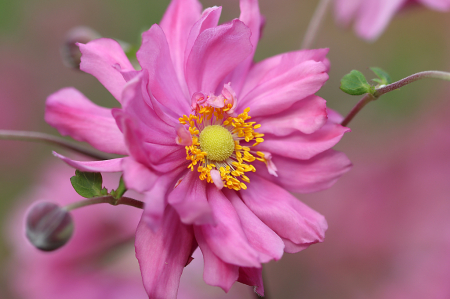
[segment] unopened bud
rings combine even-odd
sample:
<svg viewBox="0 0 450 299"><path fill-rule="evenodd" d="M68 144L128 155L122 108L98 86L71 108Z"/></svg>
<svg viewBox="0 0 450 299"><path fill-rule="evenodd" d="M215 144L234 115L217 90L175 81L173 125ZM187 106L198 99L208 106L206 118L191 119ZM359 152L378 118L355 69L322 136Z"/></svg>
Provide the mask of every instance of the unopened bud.
<svg viewBox="0 0 450 299"><path fill-rule="evenodd" d="M80 26L72 29L67 33L65 42L61 50L64 64L71 68L79 69L81 61L81 53L76 43L81 43L85 44L95 39L101 38L100 34L88 27Z"/></svg>
<svg viewBox="0 0 450 299"><path fill-rule="evenodd" d="M45 202L40 202L31 207L26 219L26 234L29 241L37 248L44 251L53 251L63 246L71 238L74 227L71 215L64 209L53 203Z"/></svg>

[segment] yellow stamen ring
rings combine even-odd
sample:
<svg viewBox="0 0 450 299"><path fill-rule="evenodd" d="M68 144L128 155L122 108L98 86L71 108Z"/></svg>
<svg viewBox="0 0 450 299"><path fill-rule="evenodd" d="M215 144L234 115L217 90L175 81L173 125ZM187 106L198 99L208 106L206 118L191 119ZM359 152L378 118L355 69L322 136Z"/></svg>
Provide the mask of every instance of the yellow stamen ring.
<svg viewBox="0 0 450 299"><path fill-rule="evenodd" d="M255 166L249 164L257 160L265 162L264 155L260 152L253 152L250 148L263 142L263 134L254 131L261 126L253 122L246 122L251 118L248 114L251 108L246 108L244 112L235 117L229 116L226 112L230 110L231 103L222 108L216 108L209 106L198 106L194 114L188 116L184 115L179 120L181 124L189 126L188 129L192 136L192 144L186 147L186 159L192 162L188 166L193 172L195 165L200 174L199 178L211 183L213 182L210 172L214 169L219 171L224 187L236 190L247 189L246 183L250 182L249 178L244 174L247 172L256 172ZM241 146L240 142L249 142L254 141L252 145Z"/></svg>

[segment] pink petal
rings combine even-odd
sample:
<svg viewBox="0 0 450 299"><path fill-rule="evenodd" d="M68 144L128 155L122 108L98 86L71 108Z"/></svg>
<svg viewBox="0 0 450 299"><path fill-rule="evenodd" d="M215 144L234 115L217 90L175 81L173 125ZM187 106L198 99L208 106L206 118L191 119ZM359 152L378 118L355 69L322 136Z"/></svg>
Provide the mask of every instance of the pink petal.
<svg viewBox="0 0 450 299"><path fill-rule="evenodd" d="M163 219L163 214L165 209L167 205L167 197L170 191L176 186L176 182L187 172L187 168L181 167L174 170L167 174L160 175L157 180L149 191L145 192L145 206L144 211L142 216L142 220L146 222L151 229L156 230L160 226Z"/></svg>
<svg viewBox="0 0 450 299"><path fill-rule="evenodd" d="M358 12L358 15L355 21L355 30L359 36L367 40L372 41L377 39L385 29L394 15L399 11L402 6L406 1L404 0L370 0L362 3Z"/></svg>
<svg viewBox="0 0 450 299"><path fill-rule="evenodd" d="M330 149L307 160L300 160L287 158L276 155L272 159L278 170L278 177L269 174L262 163L254 166L257 168L257 174L283 187L292 192L306 193L317 192L329 188L336 182L339 177L351 169L352 165L350 161L344 153Z"/></svg>
<svg viewBox="0 0 450 299"><path fill-rule="evenodd" d="M450 1L448 0L420 0L418 1L432 9L434 9L440 11L448 11L450 8Z"/></svg>
<svg viewBox="0 0 450 299"><path fill-rule="evenodd" d="M260 267L259 255L250 244L243 230L239 217L230 202L221 191L216 188L213 184L207 184L207 195L209 203L213 211L214 217L217 223L215 226L207 224L200 227L207 244L217 257L227 263L240 266L253 267Z"/></svg>
<svg viewBox="0 0 450 299"><path fill-rule="evenodd" d="M124 158L120 158L108 160L96 161L78 161L72 160L66 157L55 152L53 152L53 155L62 160L69 165L81 171L88 172L118 172L122 171L122 162Z"/></svg>
<svg viewBox="0 0 450 299"><path fill-rule="evenodd" d="M181 223L177 213L167 206L161 227L155 233L150 229L145 222L141 220L137 229L135 242L136 254L140 267L143 280L144 286L150 298L176 299L177 295L180 277L191 253L194 242L194 238L192 228Z"/></svg>
<svg viewBox="0 0 450 299"><path fill-rule="evenodd" d="M251 182L248 185L248 189L244 192L240 192L240 195L247 206L256 216L281 237L299 245L308 245L323 241L325 232L327 228L327 224L324 217L304 204L284 189L265 179L257 175L251 174L249 177Z"/></svg>
<svg viewBox="0 0 450 299"><path fill-rule="evenodd" d="M129 61L119 43L114 40L106 38L100 38L92 41L86 44L78 44L79 47L82 54L80 68L81 70L94 76L105 86L118 101L121 102L121 92L126 82L121 73L113 66L118 65L122 71L132 71L134 68Z"/></svg>
<svg viewBox="0 0 450 299"><path fill-rule="evenodd" d="M196 0L173 0L167 9L160 23L160 27L165 33L170 51L171 57L179 83L183 90L186 97L188 96L186 82L184 76L184 72L185 50L189 34L194 24L200 19L202 7L200 3Z"/></svg>
<svg viewBox="0 0 450 299"><path fill-rule="evenodd" d="M126 155L127 151L124 142L124 138L116 124L111 114L111 109L104 108L96 105L90 101L81 93L73 88L64 88L53 94L48 97L46 103L45 119L47 123L56 128L62 136L68 135L76 140L87 142L97 149L104 152Z"/></svg>
<svg viewBox="0 0 450 299"><path fill-rule="evenodd" d="M194 226L195 237L202 252L204 260L204 269L203 278L206 283L213 286L217 286L222 288L225 292L229 291L231 287L238 278L239 268L238 266L232 264L226 263L217 257L211 249L207 243L204 236L201 228L197 226Z"/></svg>
<svg viewBox="0 0 450 299"><path fill-rule="evenodd" d="M159 176L159 175L154 172L146 166L136 161L131 157L127 157L123 159L122 165L124 180L128 189L131 189L141 193L148 191L153 187Z"/></svg>
<svg viewBox="0 0 450 299"><path fill-rule="evenodd" d="M247 238L251 246L260 253L260 257L262 264L274 259L278 260L282 257L284 250L284 243L278 235L266 225L244 204L235 191L225 190L224 193L228 199L229 199L236 211L242 224L242 227Z"/></svg>
<svg viewBox="0 0 450 299"><path fill-rule="evenodd" d="M297 102L315 93L321 88L328 78L327 68L324 63L311 60L300 63L295 65L286 59L281 61L279 67L274 69L252 90L239 101L238 111L242 110L247 107L251 108L250 113L253 117L273 114L278 113L288 108Z"/></svg>
<svg viewBox="0 0 450 299"><path fill-rule="evenodd" d="M142 34L142 45L136 55L141 67L148 72L149 78L149 88L156 99L168 109L172 110L178 115L182 115L190 112L190 105L189 100L182 91L172 61L168 42L163 31L159 26L155 24L147 31Z"/></svg>
<svg viewBox="0 0 450 299"><path fill-rule="evenodd" d="M173 119L162 112L164 111L155 112L159 108L159 103L150 101L151 95L149 95L147 90L148 80L148 73L144 70L139 76L128 82L124 89L122 98L123 102L123 110L134 120L141 131L146 132L142 138L146 142L168 145L176 145L175 139L177 135L176 130L177 126L180 125L178 119Z"/></svg>
<svg viewBox="0 0 450 299"><path fill-rule="evenodd" d="M321 128L327 122L327 116L326 101L318 96L310 96L300 101L299 101L284 111L277 114L261 117L256 117L251 120L261 125L257 132L272 134L278 136L285 136L297 131L307 134L311 134Z"/></svg>
<svg viewBox="0 0 450 299"><path fill-rule="evenodd" d="M258 151L269 152L273 155L277 155L295 159L307 160L322 152L326 151L332 147L342 138L343 134L351 130L338 124L334 124L328 121L321 129L311 134L304 134L300 132L297 132L287 136L278 137L278 136L267 134L264 137L264 142L255 147Z"/></svg>
<svg viewBox="0 0 450 299"><path fill-rule="evenodd" d="M343 25L344 26L349 26L353 19L357 13L359 8L361 5L362 1L360 0L335 0L334 3L334 10L337 22Z"/></svg>
<svg viewBox="0 0 450 299"><path fill-rule="evenodd" d="M179 184L168 196L168 201L178 213L182 222L186 224L194 224L199 225L209 223L214 223L214 220L211 209L208 202L206 194L206 186L207 182L200 180L198 172L189 171Z"/></svg>
<svg viewBox="0 0 450 299"><path fill-rule="evenodd" d="M242 99L250 92L260 85L275 79L279 76L286 72L296 68L303 63L310 61L321 62L327 65L327 61L326 56L328 52L328 49L317 49L313 50L303 50L281 54L276 56L274 56L257 63L251 67L250 71L247 76L243 90L237 95Z"/></svg>
<svg viewBox="0 0 450 299"><path fill-rule="evenodd" d="M195 42L186 63L186 78L190 94L201 91L206 93L215 92L222 80L241 62L251 54L252 48L250 37L251 33L248 27L238 20L233 21L219 26L207 29L200 33Z"/></svg>
<svg viewBox="0 0 450 299"><path fill-rule="evenodd" d="M194 44L196 40L200 33L201 33L207 29L218 26L218 24L222 9L221 7L213 7L205 9L202 14L200 19L196 22L190 31L186 47L184 56L186 61L190 54Z"/></svg>
<svg viewBox="0 0 450 299"><path fill-rule="evenodd" d="M137 122L120 109L115 108L112 110L112 114L115 119L118 126L124 135L125 141L126 146L130 155L136 161L144 165L149 166L148 153L143 146L143 134L142 132L136 123Z"/></svg>
<svg viewBox="0 0 450 299"><path fill-rule="evenodd" d="M251 36L250 41L252 45L252 51L250 55L243 61L238 65L231 75L227 78L226 82L231 82L233 87L235 91L239 94L245 81L244 79L246 76L253 61L253 57L257 47L260 36L261 24L263 20L259 9L258 0L240 0L240 7L241 13L239 19L241 21L249 28L251 32Z"/></svg>
<svg viewBox="0 0 450 299"><path fill-rule="evenodd" d="M262 276L262 268L250 268L240 267L239 270L239 276L238 281L242 283L250 286L254 286L254 291L260 296L264 297L264 288Z"/></svg>

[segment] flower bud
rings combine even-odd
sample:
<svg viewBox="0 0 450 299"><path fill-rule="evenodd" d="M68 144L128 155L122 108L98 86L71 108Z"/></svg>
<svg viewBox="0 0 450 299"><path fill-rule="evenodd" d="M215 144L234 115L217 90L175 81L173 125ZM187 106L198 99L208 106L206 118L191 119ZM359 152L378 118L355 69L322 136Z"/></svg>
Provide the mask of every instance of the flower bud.
<svg viewBox="0 0 450 299"><path fill-rule="evenodd" d="M53 203L45 202L40 202L31 207L28 213L26 220L26 234L29 241L37 248L44 251L53 251L63 246L71 238L74 227L71 215L64 209Z"/></svg>
<svg viewBox="0 0 450 299"><path fill-rule="evenodd" d="M101 37L99 33L88 27L80 26L72 29L67 33L65 42L61 50L62 55L64 64L70 68L79 69L81 61L81 53L77 44L77 43L81 43L85 44L92 40L97 39Z"/></svg>

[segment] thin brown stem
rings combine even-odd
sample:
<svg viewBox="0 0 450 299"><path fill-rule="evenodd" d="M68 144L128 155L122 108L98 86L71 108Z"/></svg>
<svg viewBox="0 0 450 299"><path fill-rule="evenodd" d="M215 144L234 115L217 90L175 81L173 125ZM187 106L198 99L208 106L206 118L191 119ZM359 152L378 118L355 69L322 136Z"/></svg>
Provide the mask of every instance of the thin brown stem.
<svg viewBox="0 0 450 299"><path fill-rule="evenodd" d="M301 49L310 49L314 43L323 20L328 7L331 2L331 0L320 0L320 1L311 19L307 29L303 40L301 45Z"/></svg>
<svg viewBox="0 0 450 299"><path fill-rule="evenodd" d="M356 115L356 114L370 102L374 100L376 100L376 98L370 94L366 94L357 104L350 112L341 123L342 126L347 126L347 125Z"/></svg>
<svg viewBox="0 0 450 299"><path fill-rule="evenodd" d="M101 197L96 197L87 199L70 204L64 207L65 210L70 211L83 207L96 204L104 203L108 203L112 205L125 205L132 206L141 209L145 208L144 207L144 203L138 200L132 198L126 197L122 197L119 199L117 199L112 196L99 196Z"/></svg>
<svg viewBox="0 0 450 299"><path fill-rule="evenodd" d="M39 132L26 131L6 130L0 130L0 139L9 140L18 140L25 141L42 142L47 143L59 146L82 154L99 160L107 160L113 158L97 151L90 150L67 141L65 139L48 134Z"/></svg>
<svg viewBox="0 0 450 299"><path fill-rule="evenodd" d="M424 71L409 76L396 82L383 86L376 88L374 94L365 94L364 96L350 112L341 123L342 126L347 126L350 121L356 116L356 114L370 102L376 100L381 96L389 92L400 88L411 83L419 80L425 78L432 78L450 81L450 72L434 71Z"/></svg>

